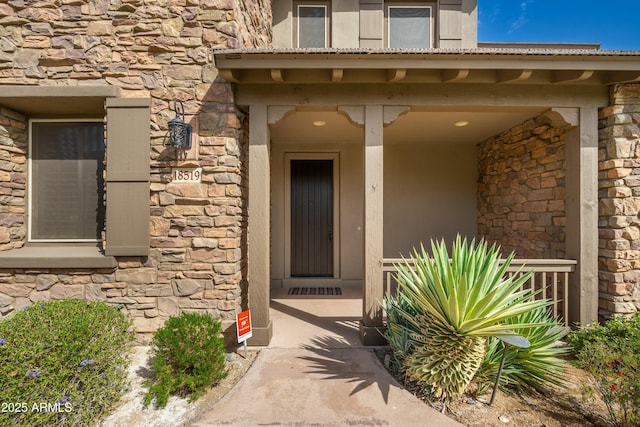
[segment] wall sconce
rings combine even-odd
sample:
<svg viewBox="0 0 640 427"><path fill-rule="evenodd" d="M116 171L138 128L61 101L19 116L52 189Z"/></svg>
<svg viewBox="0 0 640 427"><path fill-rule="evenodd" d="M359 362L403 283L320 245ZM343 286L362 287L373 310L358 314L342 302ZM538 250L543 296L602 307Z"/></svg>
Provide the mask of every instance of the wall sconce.
<svg viewBox="0 0 640 427"><path fill-rule="evenodd" d="M176 113L176 117L168 122L169 129L169 139L170 145L177 149L182 149L187 150L191 148L191 144L192 126L184 122L184 107L181 101L176 99L174 102L174 109Z"/></svg>

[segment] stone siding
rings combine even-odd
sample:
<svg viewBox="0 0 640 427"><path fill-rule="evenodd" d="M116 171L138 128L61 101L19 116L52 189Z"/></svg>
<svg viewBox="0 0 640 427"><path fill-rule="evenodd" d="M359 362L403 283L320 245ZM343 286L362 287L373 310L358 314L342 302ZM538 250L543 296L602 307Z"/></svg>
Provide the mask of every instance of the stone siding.
<svg viewBox="0 0 640 427"><path fill-rule="evenodd" d="M244 116L235 105L231 85L222 80L212 62L212 48L269 47L271 36L271 6L268 0L159 0L155 1L65 0L10 0L0 4L0 85L62 86L67 85L111 85L119 87L123 96L151 98L150 149L150 226L151 248L149 257L118 257L116 269L71 271L58 269L25 270L0 270L0 313L5 314L36 301L71 297L103 300L119 305L134 317L137 331L152 332L169 316L188 311L206 311L220 316L229 327L246 297L245 197L246 127ZM27 148L26 117L0 106L0 250L10 250L25 244L25 192ZM194 128L193 147L184 158L178 160L174 149L166 145L168 123L174 116L173 99L183 101L187 120ZM202 184L177 184L171 182L171 168L185 163L203 168Z"/></svg>
<svg viewBox="0 0 640 427"><path fill-rule="evenodd" d="M615 314L630 314L640 310L640 105L640 84L617 86L613 88L610 106L600 111L599 118L599 313L602 318L608 318Z"/></svg>
<svg viewBox="0 0 640 427"><path fill-rule="evenodd" d="M24 116L14 111L0 107L0 250L7 250L22 247L26 236L25 210L26 202L27 148L27 133L26 120Z"/></svg>
<svg viewBox="0 0 640 427"><path fill-rule="evenodd" d="M549 125L542 117L529 120L479 144L478 219L478 234L489 241L500 244L505 255L514 250L517 257L538 259L549 258L564 258L565 236L565 205L564 201L565 191L564 132Z"/></svg>

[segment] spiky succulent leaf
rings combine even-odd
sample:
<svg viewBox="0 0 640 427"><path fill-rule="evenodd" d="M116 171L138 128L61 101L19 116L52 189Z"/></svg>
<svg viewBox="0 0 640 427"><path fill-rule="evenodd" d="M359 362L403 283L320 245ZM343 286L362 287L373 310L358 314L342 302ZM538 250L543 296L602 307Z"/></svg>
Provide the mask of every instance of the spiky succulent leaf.
<svg viewBox="0 0 640 427"><path fill-rule="evenodd" d="M523 349L512 346L508 348L501 377L500 388L506 392L514 391L526 392L534 390L541 391L550 385L563 386L565 382L562 374L566 371L566 362L564 358L569 352L569 347L557 344L568 334L569 329L562 326L558 320L552 316L548 309L539 308L510 319L505 323L536 323L538 326L527 328L514 328L515 332L527 338L531 344L530 348ZM503 346L497 338L490 338L486 357L482 364L474 381L478 383L481 390L490 387L494 384L503 350Z"/></svg>
<svg viewBox="0 0 640 427"><path fill-rule="evenodd" d="M393 351L395 361L398 365L402 365L407 357L413 352L412 340L410 339L410 335L420 330L405 320L405 318L414 316L415 312L411 303L404 294L400 294L395 297L385 296L383 308L387 314L387 329L385 333L385 337L389 345ZM406 315L402 315L403 311Z"/></svg>
<svg viewBox="0 0 640 427"><path fill-rule="evenodd" d="M405 361L406 372L409 377L429 388L436 397L448 398L463 393L481 364L484 358L486 350L486 337L472 337L456 336L452 338L451 331L441 329L438 325L424 321L421 321L424 326L420 334L412 334L411 338L415 341L415 350ZM440 351L433 351L436 347Z"/></svg>
<svg viewBox="0 0 640 427"><path fill-rule="evenodd" d="M488 247L485 241L467 243L458 236L453 244L450 257L444 240L431 243L431 257L422 245L419 251L415 249L410 260L405 259L397 265L398 294L411 303L412 310L398 310L400 316L413 332L410 336L413 342L414 353L406 360L407 372L412 379L430 386L437 395L448 398L464 391L480 366L485 353L486 337L499 335L514 334L513 330L535 327L537 323L525 319L520 322L504 324L510 319L536 309L550 305L549 301L532 299L532 291L519 289L529 279L530 273L507 275L507 270L513 257L513 253L501 263L499 251L495 245Z"/></svg>

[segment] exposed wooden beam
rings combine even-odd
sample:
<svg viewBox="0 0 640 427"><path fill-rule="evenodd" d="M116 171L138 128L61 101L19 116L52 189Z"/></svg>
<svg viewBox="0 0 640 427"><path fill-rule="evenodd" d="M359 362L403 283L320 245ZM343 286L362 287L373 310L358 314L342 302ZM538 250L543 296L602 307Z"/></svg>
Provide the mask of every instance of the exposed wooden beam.
<svg viewBox="0 0 640 427"><path fill-rule="evenodd" d="M344 70L341 68L333 68L331 71L331 82L335 83L340 82L342 81L344 74Z"/></svg>
<svg viewBox="0 0 640 427"><path fill-rule="evenodd" d="M274 82L280 83L284 83L284 71L281 69L271 69L270 71L271 77Z"/></svg>
<svg viewBox="0 0 640 427"><path fill-rule="evenodd" d="M573 83L587 80L594 75L594 70L566 70L564 71L553 71L551 81L553 83L560 83L564 84L569 83Z"/></svg>
<svg viewBox="0 0 640 427"><path fill-rule="evenodd" d="M640 82L640 71L612 71L605 73L603 79L603 83L609 84Z"/></svg>
<svg viewBox="0 0 640 427"><path fill-rule="evenodd" d="M529 79L533 75L533 70L529 69L524 69L520 70L500 70L496 72L497 76L496 81L498 83L508 83L521 82Z"/></svg>
<svg viewBox="0 0 640 427"><path fill-rule="evenodd" d="M560 86L545 84L529 85L505 84L493 85L490 90L479 84L450 84L432 83L428 84L408 83L386 85L382 84L333 84L329 83L304 85L288 84L241 84L235 89L236 103L242 106L260 102L270 105L352 105L356 104L364 105L374 103L385 105L440 106L532 107L556 105L567 107L593 106L599 108L609 106L609 90L607 85L566 85Z"/></svg>
<svg viewBox="0 0 640 427"><path fill-rule="evenodd" d="M394 69L391 69L387 70L387 82L397 82L403 80L406 76L406 72L407 70L403 68L398 68Z"/></svg>
<svg viewBox="0 0 640 427"><path fill-rule="evenodd" d="M228 82L235 83L240 83L240 78L238 74L238 71L233 69L219 69L219 75L223 78Z"/></svg>
<svg viewBox="0 0 640 427"><path fill-rule="evenodd" d="M441 74L442 78L442 82L448 83L453 82L457 82L465 79L468 77L470 70L468 69L449 69L445 70L442 70Z"/></svg>

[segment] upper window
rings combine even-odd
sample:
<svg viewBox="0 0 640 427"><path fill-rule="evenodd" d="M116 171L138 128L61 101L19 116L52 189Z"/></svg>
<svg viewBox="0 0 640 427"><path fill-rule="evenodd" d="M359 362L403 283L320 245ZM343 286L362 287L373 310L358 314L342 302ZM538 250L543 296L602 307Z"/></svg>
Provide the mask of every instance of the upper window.
<svg viewBox="0 0 640 427"><path fill-rule="evenodd" d="M297 47L302 48L325 48L329 46L329 8L328 4L302 3L296 5L296 25Z"/></svg>
<svg viewBox="0 0 640 427"><path fill-rule="evenodd" d="M105 208L104 203L104 125L102 120L31 120L30 124L29 211L29 240L35 242L76 242L101 240L101 234L104 227Z"/></svg>
<svg viewBox="0 0 640 427"><path fill-rule="evenodd" d="M431 31L432 11L431 6L409 5L395 5L387 7L387 24L388 48L432 48L432 29Z"/></svg>

